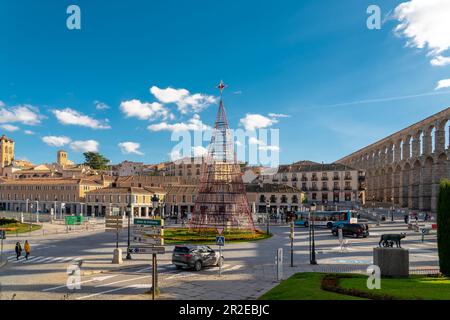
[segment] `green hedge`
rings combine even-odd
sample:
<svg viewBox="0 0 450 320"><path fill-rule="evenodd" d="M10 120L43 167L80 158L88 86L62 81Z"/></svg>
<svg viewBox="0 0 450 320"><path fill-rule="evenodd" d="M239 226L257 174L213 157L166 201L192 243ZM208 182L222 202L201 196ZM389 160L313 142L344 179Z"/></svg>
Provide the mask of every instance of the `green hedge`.
<svg viewBox="0 0 450 320"><path fill-rule="evenodd" d="M14 219L2 218L0 218L0 226L4 225L17 223L18 221Z"/></svg>
<svg viewBox="0 0 450 320"><path fill-rule="evenodd" d="M437 209L438 213L437 218L438 232L437 230L438 245L439 259L440 269L441 273L447 276L450 276L450 180L445 179L441 181L440 186Z"/></svg>

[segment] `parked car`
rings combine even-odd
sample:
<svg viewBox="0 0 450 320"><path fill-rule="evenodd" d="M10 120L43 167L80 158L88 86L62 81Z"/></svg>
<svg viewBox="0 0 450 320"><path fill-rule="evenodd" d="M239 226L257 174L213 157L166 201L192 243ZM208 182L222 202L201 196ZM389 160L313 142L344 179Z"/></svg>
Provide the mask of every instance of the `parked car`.
<svg viewBox="0 0 450 320"><path fill-rule="evenodd" d="M172 256L172 262L176 267L177 269L188 268L192 268L197 271L200 271L203 267L216 266L221 266L224 260L223 256L220 256L219 252L215 251L208 246L200 245L177 245L174 249Z"/></svg>
<svg viewBox="0 0 450 320"><path fill-rule="evenodd" d="M369 236L369 228L367 224L358 223L354 224L346 223L345 224L337 225L338 226L333 226L332 230L332 234L335 236L339 236L339 229L342 229L343 236L346 236L361 237L365 238Z"/></svg>

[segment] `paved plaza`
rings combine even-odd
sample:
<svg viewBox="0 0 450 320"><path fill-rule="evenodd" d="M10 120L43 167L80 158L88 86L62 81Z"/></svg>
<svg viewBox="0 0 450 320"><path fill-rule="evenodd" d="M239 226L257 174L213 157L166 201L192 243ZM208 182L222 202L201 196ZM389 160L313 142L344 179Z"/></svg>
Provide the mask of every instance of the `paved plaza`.
<svg viewBox="0 0 450 320"><path fill-rule="evenodd" d="M419 233L409 230L402 221L384 223L379 226L370 225L370 237L363 239L348 238L347 248L341 249L337 237L332 236L330 230L318 228L316 232L317 266L311 266L309 262L308 241L308 229L297 227L294 245L294 267L290 267L290 243L288 226L271 226L272 238L254 242L227 244L223 250L225 261L220 278L218 268L210 268L197 272L190 270L177 270L171 263L172 246L166 246L166 254L159 256L158 263L159 274L158 279L161 292L159 299L190 299L194 300L217 299L256 299L268 290L277 285L275 259L277 248L284 248L283 278L286 278L297 272L311 271L340 272L359 272L364 273L368 265L372 264L372 249L377 246L381 234L407 232L407 236L402 242L402 246L410 251L410 268L413 273L422 270L438 269L438 258L435 234L426 235L423 243ZM121 266L111 264L112 252L115 246L114 235L103 230L93 230L64 233L62 228L59 233L54 225L54 232L42 235L39 230L31 235L8 238L6 248L8 263L0 271L1 299L63 299L78 300L101 299L150 299L151 295L145 293L151 288L151 259L149 255L134 255L131 261L124 260ZM81 289L70 290L66 287L68 266L81 264ZM18 240L23 241L29 239L32 246L32 254L27 262L23 257L18 262L12 251L14 243ZM120 245L125 252L127 230L122 230Z"/></svg>

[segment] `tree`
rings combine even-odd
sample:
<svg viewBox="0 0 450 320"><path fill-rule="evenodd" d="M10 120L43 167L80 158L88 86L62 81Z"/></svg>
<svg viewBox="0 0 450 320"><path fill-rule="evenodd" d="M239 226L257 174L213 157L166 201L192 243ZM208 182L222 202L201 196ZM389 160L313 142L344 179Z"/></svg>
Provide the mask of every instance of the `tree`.
<svg viewBox="0 0 450 320"><path fill-rule="evenodd" d="M109 160L99 153L95 152L86 152L83 154L85 158L84 166L85 164L95 170L106 170L109 162Z"/></svg>
<svg viewBox="0 0 450 320"><path fill-rule="evenodd" d="M438 232L437 230L438 246L439 259L440 269L441 273L446 276L450 276L450 180L443 179L440 184L440 189L439 193L437 209L438 213L437 218Z"/></svg>

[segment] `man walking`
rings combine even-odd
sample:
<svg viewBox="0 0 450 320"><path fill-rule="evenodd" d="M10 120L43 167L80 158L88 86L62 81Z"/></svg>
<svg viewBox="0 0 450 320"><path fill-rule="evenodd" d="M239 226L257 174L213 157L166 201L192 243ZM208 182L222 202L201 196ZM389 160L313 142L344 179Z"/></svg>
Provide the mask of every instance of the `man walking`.
<svg viewBox="0 0 450 320"><path fill-rule="evenodd" d="M20 242L17 242L15 248L16 255L16 259L19 260L19 256L20 257L22 252L22 248Z"/></svg>
<svg viewBox="0 0 450 320"><path fill-rule="evenodd" d="M24 245L25 255L26 260L28 260L28 258L30 254L30 246L28 241L26 240Z"/></svg>

